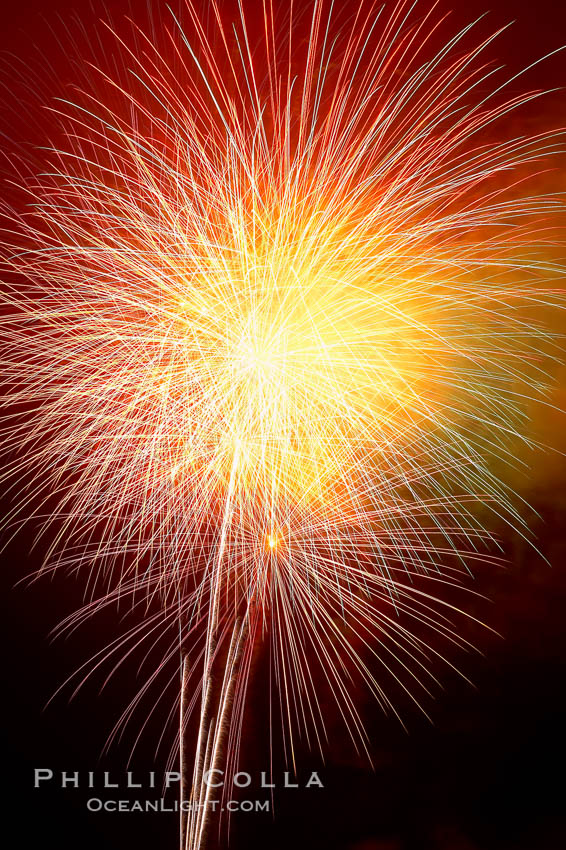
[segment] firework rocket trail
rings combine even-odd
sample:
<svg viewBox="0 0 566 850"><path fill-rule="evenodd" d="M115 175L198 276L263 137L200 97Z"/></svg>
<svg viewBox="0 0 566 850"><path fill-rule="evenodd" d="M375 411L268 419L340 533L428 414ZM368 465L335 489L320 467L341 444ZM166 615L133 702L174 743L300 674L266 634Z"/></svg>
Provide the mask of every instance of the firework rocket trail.
<svg viewBox="0 0 566 850"><path fill-rule="evenodd" d="M324 748L324 698L333 697L356 746L367 749L367 739L350 685L356 679L393 712L376 665L416 701L430 688L429 661L440 657L437 640L466 645L452 619L463 612L437 597L462 582L473 559L490 560L487 511L528 534L509 488L493 470L514 462L513 441L524 440L526 398L544 398L553 340L540 321L561 270L551 259L560 198L535 192L531 179L560 148L560 133L489 135L514 111L542 94L513 95L484 56L499 33L478 42L469 26L438 47L439 19L433 7L420 16L402 0L387 10L363 1L349 19L329 3L315 2L300 12L309 38L301 40L292 1L282 13L265 0L260 19L241 5L234 25L214 2L208 29L192 3L162 26L162 46L133 25L130 42L115 34L122 70L91 69L98 84L52 104L65 141L50 151L47 172L24 185L32 204L7 237L8 263L19 274L7 293L5 365L11 387L5 432L13 457L6 476L23 488L15 516L33 512L56 530L47 560L85 569L93 601L63 625L72 629L81 617L120 598L160 597L162 610L108 649L108 658L154 642L162 625L178 625L180 636L166 655L184 654L181 729L201 702L191 799L203 802L211 793L202 776L225 758L226 771L236 770L253 647L268 641L288 756L294 763L297 734ZM183 824L186 847L200 847L208 824L200 813Z"/></svg>

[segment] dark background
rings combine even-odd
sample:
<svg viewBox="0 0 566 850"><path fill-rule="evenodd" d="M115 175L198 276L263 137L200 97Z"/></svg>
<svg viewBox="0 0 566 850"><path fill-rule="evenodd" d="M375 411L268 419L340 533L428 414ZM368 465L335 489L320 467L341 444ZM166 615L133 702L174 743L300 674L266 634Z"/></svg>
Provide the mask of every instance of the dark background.
<svg viewBox="0 0 566 850"><path fill-rule="evenodd" d="M275 791L276 816L246 814L233 819L232 848L349 848L353 850L554 850L566 847L565 767L566 745L566 583L564 527L566 512L566 468L562 456L534 451L527 459L532 471L516 485L535 510L530 520L541 551L552 567L517 537L509 534L503 539L509 567L477 569L474 589L491 599L474 610L504 637L470 634L483 653L453 659L476 686L442 672L442 686L427 707L432 723L404 701L399 706L408 731L368 702L365 708L375 770L351 752L332 719L325 765L305 747L298 757L305 773L317 768L325 784L325 791ZM177 816L89 814L84 807L89 790L33 790L33 769L112 771L122 777L129 767L140 772L164 770L168 748L154 752L161 722L155 716L128 764L138 725L101 756L109 732L144 673L135 657L103 691L96 676L71 701L69 688L45 706L63 680L124 626L110 611L66 640L50 641L52 627L83 603L81 583L62 574L30 584L18 582L41 565L41 547L30 552L31 528L2 553L3 698L3 772L9 797L3 798L4 832L14 829L14 846L52 848L175 848ZM3 52L1 82L6 92L2 142L7 153L23 142L41 144L41 125L33 117L32 97L17 94L72 79L71 65L65 54L65 27L78 15L87 34L105 7L63 0L3 2L0 41ZM566 42L566 9L561 2L512 3L507 0L469 0L454 13L455 27L490 9L486 32L516 18L516 24L499 42L496 55L513 71ZM261 710L255 710L246 736L241 768L262 769L266 732ZM564 419L560 414L535 412L532 434L558 449L564 449ZM566 61L562 55L532 70L525 85L548 88L566 83ZM539 106L541 122L564 123L564 97L558 96ZM565 373L559 370L554 402L564 408ZM104 4L117 19L133 5L122 0ZM261 676L251 697L261 704ZM152 3L156 22L166 4Z"/></svg>

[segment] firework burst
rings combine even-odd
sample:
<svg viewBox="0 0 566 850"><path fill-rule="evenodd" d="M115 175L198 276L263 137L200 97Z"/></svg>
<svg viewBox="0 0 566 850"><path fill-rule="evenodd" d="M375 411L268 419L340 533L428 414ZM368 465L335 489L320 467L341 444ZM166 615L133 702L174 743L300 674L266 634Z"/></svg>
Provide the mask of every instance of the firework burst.
<svg viewBox="0 0 566 850"><path fill-rule="evenodd" d="M269 647L289 759L299 731L323 749L326 728L321 693L333 695L356 746L368 745L349 682L359 678L388 710L387 679L398 681L416 702L431 683L427 667L438 638L465 644L452 620L460 611L441 600L443 586L460 584L473 558L488 559L486 510L521 528L511 492L493 470L513 460L513 440L524 437L525 397L543 395L552 337L537 320L560 270L549 259L559 198L530 189L542 162L559 151L557 132L496 136L492 128L541 93L505 96L507 86L483 57L496 35L476 42L469 26L438 47L438 19L401 1L386 11L366 2L348 19L325 2L313 2L298 26L292 2L281 14L266 1L257 20L241 6L234 25L213 2L207 27L192 3L153 40L133 25L130 40L114 35L124 72L92 68L93 85L51 105L65 134L64 143L47 153L45 175L26 183L32 210L17 218L6 256L18 275L6 298L13 308L5 320L10 391L6 445L16 452L7 476L26 483L17 512L43 514L55 531L47 562L84 569L94 600L66 624L119 597L159 596L163 610L109 649L110 654L149 640L166 624L178 625L183 668L182 729L194 708L201 712L191 795L203 803L211 792L203 775L220 764L236 769L251 657L262 639ZM196 813L183 826L186 847L199 847L204 839L207 819Z"/></svg>

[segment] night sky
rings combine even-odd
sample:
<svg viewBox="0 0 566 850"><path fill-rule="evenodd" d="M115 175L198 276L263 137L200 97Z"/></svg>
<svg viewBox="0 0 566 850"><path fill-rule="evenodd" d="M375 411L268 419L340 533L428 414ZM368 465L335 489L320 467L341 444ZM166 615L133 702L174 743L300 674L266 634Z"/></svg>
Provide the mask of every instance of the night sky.
<svg viewBox="0 0 566 850"><path fill-rule="evenodd" d="M513 483L532 510L525 508L540 554L517 535L500 529L508 568L477 567L472 589L487 598L469 597L466 610L488 623L500 636L469 624L467 637L480 651L454 654L452 661L474 684L440 667L441 685L426 706L430 721L400 694L395 697L407 729L361 696L372 745L373 768L352 750L336 717L328 717L329 740L324 764L301 743L298 754L301 781L317 769L325 789L275 789L275 822L269 814L241 814L233 819L231 848L295 848L303 850L557 850L566 846L565 766L566 756L566 566L565 558L566 464L560 453L534 450L523 457L530 469ZM128 765L139 722L101 754L112 727L151 665L153 659L133 656L101 693L104 676L92 677L72 700L69 687L47 703L66 678L128 623L129 613L108 611L83 626L67 640L51 640L50 631L83 603L82 580L59 573L31 584L21 580L41 565L43 543L30 552L33 526L8 544L2 555L3 700L3 775L8 787L3 810L16 847L67 848L175 848L178 822L174 814L91 814L86 811L87 788L33 790L33 769L110 771L121 779L129 768L141 775L165 770L167 746L155 753L155 743L163 728L163 716L153 717ZM3 4L0 31L0 82L6 95L0 143L9 154L22 144L41 145L44 123L34 120L34 99L27 87L49 94L57 81L73 81L73 61L65 54L66 28L79 18L89 34L103 6L68 0L8 0ZM512 72L566 42L566 7L557 0L515 3L506 0L473 0L458 4L454 27L490 10L483 32L516 18L516 23L493 51ZM259 659L240 767L256 775L269 768L265 659ZM533 410L532 436L560 451L566 450L564 414ZM566 84L566 53L535 68L524 86L549 88ZM564 122L566 98L558 92L539 104L527 120L546 126ZM566 370L557 368L553 402L563 409L566 401ZM134 4L109 0L105 5L116 20ZM275 778L285 770L280 746L275 746ZM152 2L155 21L166 3ZM166 738L172 740L174 724L168 724Z"/></svg>

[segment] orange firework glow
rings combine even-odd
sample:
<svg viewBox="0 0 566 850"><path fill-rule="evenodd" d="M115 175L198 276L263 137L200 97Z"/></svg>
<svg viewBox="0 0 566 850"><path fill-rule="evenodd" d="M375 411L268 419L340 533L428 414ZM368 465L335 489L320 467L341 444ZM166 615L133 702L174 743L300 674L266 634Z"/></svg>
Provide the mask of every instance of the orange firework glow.
<svg viewBox="0 0 566 850"><path fill-rule="evenodd" d="M513 440L524 437L525 399L545 393L544 361L554 341L539 321L560 270L551 260L559 198L537 192L532 179L560 146L557 131L500 135L512 111L539 98L540 91L517 95L484 58L498 33L478 43L468 27L437 46L443 24L429 8L419 18L405 0L384 9L362 2L351 18L316 0L296 28L293 2L276 15L266 0L258 22L244 2L233 24L213 1L208 29L192 1L152 39L134 26L129 40L115 34L118 71L92 68L92 87L50 105L65 133L63 143L46 154L45 174L26 183L33 209L17 218L7 254L16 281L8 291L8 370L12 384L8 447L18 449L7 474L27 483L19 510L41 512L45 493L55 532L50 561L83 566L106 591L85 612L140 591L160 594L165 618L178 623L186 676L182 723L198 703L188 670L200 669L200 728L191 794L202 803L211 796L203 775L223 762L235 769L251 656L261 637L270 642L288 752L293 761L297 729L323 748L326 721L314 673L335 700L356 745L367 748L366 736L349 683L356 676L387 709L386 680L398 681L416 702L429 687L433 638L465 644L451 618L462 612L436 598L447 585L458 585L489 537L487 511L520 528L522 521L508 487L495 471L513 460ZM197 813L183 823L184 847L200 847L207 819ZM152 618L130 638L142 642L157 625Z"/></svg>

